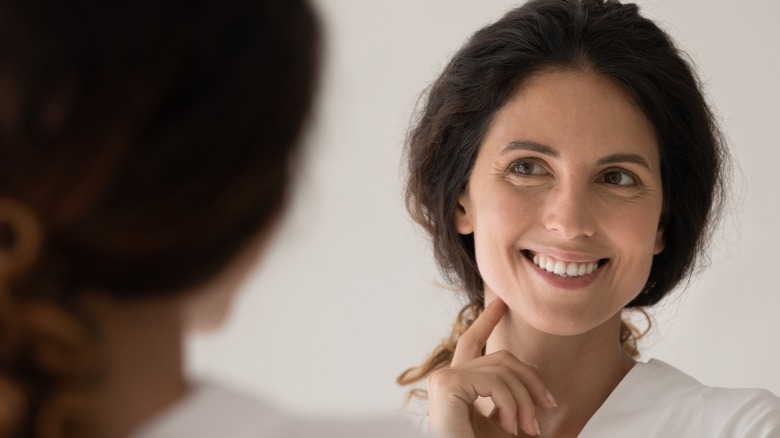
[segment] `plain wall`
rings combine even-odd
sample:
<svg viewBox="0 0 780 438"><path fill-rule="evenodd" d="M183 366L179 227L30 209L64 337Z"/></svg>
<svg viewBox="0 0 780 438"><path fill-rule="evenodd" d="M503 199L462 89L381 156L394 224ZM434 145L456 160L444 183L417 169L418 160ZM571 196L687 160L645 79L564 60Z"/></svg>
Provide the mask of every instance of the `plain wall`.
<svg viewBox="0 0 780 438"><path fill-rule="evenodd" d="M322 0L318 2L326 28L326 59L319 102L307 142L308 152L297 165L298 188L287 215L263 261L246 284L228 324L218 332L190 340L187 355L193 376L223 380L299 413L347 415L385 412L400 408L405 391L394 384L395 376L407 367L420 362L448 332L460 302L441 283L427 240L408 218L403 205L402 142L419 95L471 33L501 16L517 2L460 0ZM639 2L645 14L659 21L693 60L729 140L736 166L729 207L714 244L710 267L652 311L656 323L643 345L643 357L663 359L710 385L764 387L780 395L780 318L780 287L776 276L780 269L780 203L778 197L780 166L780 35L777 31L780 9L774 0L729 1L652 0Z"/></svg>

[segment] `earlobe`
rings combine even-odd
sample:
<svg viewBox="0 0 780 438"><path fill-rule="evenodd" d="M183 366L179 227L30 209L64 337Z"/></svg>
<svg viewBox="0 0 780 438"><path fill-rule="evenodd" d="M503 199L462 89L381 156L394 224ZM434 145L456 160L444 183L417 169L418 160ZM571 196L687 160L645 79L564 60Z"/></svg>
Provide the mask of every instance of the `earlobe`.
<svg viewBox="0 0 780 438"><path fill-rule="evenodd" d="M655 241L654 250L654 255L656 255L662 252L665 247L664 236L663 238L664 230L659 225Z"/></svg>
<svg viewBox="0 0 780 438"><path fill-rule="evenodd" d="M466 235L473 233L474 229L471 217L469 212L470 210L470 199L465 191L459 198L458 204L456 208L455 221L456 230L459 234Z"/></svg>

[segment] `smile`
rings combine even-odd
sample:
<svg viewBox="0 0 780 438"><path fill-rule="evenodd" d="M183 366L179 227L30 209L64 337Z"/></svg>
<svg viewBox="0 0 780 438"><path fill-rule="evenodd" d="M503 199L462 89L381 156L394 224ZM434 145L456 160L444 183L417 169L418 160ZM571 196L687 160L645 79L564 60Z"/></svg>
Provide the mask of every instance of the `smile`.
<svg viewBox="0 0 780 438"><path fill-rule="evenodd" d="M533 253L529 251L523 251L526 257L542 270L549 272L563 278L576 277L581 277L591 274L607 261L606 259L596 260L588 262L573 262L561 260L547 255Z"/></svg>

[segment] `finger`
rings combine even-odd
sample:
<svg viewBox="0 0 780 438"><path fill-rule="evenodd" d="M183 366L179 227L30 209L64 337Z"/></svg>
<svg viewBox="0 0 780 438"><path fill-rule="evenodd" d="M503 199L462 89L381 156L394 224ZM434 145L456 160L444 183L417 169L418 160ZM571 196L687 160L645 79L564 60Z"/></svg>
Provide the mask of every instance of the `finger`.
<svg viewBox="0 0 780 438"><path fill-rule="evenodd" d="M534 415L530 415L530 421L528 414L525 414L522 409L518 409L517 416L514 422L515 425L513 430L508 433L518 436L519 431L523 431L530 436L537 436L541 434L540 430L538 428L538 421ZM491 412L488 418L499 425L502 429L506 430L500 417L500 412L498 408L494 408Z"/></svg>
<svg viewBox="0 0 780 438"><path fill-rule="evenodd" d="M523 387L530 395L534 404L541 408L546 409L556 408L557 404L540 377L536 368L521 361L509 351L505 350L501 350L496 352L486 355L459 366L460 369L467 370L474 370L489 371L504 374L505 372L499 368L493 367L504 367L515 376Z"/></svg>
<svg viewBox="0 0 780 438"><path fill-rule="evenodd" d="M489 396L494 404L494 409L488 417L500 424L502 429L511 434L521 430L531 436L538 435L536 413L533 400L520 381L510 372L506 368L501 369L485 369L489 376L498 376L503 384L484 378L475 385L475 389L480 396ZM487 388L482 387L481 384L490 384L491 389L489 395L485 395Z"/></svg>
<svg viewBox="0 0 780 438"><path fill-rule="evenodd" d="M485 309L473 323L460 337L457 343L452 362L452 366L456 366L481 356L482 350L493 330L500 321L505 313L506 307L505 303L497 297Z"/></svg>
<svg viewBox="0 0 780 438"><path fill-rule="evenodd" d="M538 435L536 414L535 401L525 385L517 377L514 373L508 374L503 372L500 376L514 398L517 408L515 414L517 428L522 430L531 436Z"/></svg>
<svg viewBox="0 0 780 438"><path fill-rule="evenodd" d="M530 435L537 435L537 429L536 410L534 401L526 388L513 372L508 367L502 366L494 366L490 367L484 367L470 374L475 374L484 373L480 383L489 383L491 380L483 376L498 376L513 398L516 409L512 414L512 429L509 433L513 433L517 430L522 430ZM500 402L497 397L491 396L495 406L488 418L495 422L500 424L504 430L509 421L511 403L502 400L503 405L499 406L496 402ZM503 386L494 382L495 387ZM474 388L479 388L476 384Z"/></svg>
<svg viewBox="0 0 780 438"><path fill-rule="evenodd" d="M491 389L490 393L485 395L490 397L495 407L491 416L495 422L496 418L502 429L509 434L515 434L518 428L518 419L517 412L522 410L517 404L515 395L505 386L501 385L497 385Z"/></svg>
<svg viewBox="0 0 780 438"><path fill-rule="evenodd" d="M479 397L489 397L496 408L498 424L507 433L514 434L517 427L517 416L518 408L515 397L505 383L505 379L493 373L453 371L449 368L436 373L430 381L429 390L429 395L431 403L429 414L430 426L441 432L449 431L457 421L469 417L469 413L473 408L473 403Z"/></svg>

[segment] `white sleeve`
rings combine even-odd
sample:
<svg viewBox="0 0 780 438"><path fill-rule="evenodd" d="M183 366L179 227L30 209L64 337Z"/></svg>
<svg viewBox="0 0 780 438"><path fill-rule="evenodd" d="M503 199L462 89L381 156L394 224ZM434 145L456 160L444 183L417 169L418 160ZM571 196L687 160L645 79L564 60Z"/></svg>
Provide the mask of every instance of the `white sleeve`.
<svg viewBox="0 0 780 438"><path fill-rule="evenodd" d="M725 423L723 428L718 436L724 438L771 438L780 437L780 398L765 390L751 390L752 396L746 399Z"/></svg>

